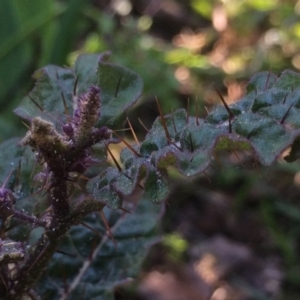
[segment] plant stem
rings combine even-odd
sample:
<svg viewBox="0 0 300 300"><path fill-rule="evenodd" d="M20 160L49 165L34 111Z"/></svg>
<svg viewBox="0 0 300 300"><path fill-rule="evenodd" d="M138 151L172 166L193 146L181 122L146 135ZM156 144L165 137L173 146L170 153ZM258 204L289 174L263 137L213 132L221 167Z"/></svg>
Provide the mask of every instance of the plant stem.
<svg viewBox="0 0 300 300"><path fill-rule="evenodd" d="M64 236L68 230L68 225L67 227L65 224L51 230L47 230L42 236L39 240L33 251L30 255L25 264L21 269L18 275L15 279L15 284L9 292L9 295L4 299L9 300L18 300L22 298L26 292L30 290L33 285L40 276L50 260L56 251L59 244Z"/></svg>
<svg viewBox="0 0 300 300"><path fill-rule="evenodd" d="M71 213L65 217L64 221L55 222L51 229L46 230L45 232L39 240L23 266L15 279L15 283L9 292L5 299L8 300L20 300L28 290L29 291L42 274L61 242L71 226L75 224L85 216L92 212L101 210L104 206L104 204L98 201L92 200L91 198L87 198L76 205Z"/></svg>
<svg viewBox="0 0 300 300"><path fill-rule="evenodd" d="M50 202L52 206L54 215L54 217L53 221L56 222L60 222L64 223L64 221L68 216L70 212L70 209L68 201L67 184L66 180L61 173L55 172L51 177L51 183L52 187L49 194Z"/></svg>

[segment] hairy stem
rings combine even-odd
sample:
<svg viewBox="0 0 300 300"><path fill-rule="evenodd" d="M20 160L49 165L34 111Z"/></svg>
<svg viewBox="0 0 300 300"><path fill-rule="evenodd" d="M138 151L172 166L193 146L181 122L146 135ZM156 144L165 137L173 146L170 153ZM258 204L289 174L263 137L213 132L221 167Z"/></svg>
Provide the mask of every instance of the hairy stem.
<svg viewBox="0 0 300 300"><path fill-rule="evenodd" d="M50 190L49 196L51 205L52 205L54 216L53 222L63 222L64 224L64 221L68 216L70 212L70 209L68 201L67 182L65 178L60 174L55 173L52 175L51 182L52 187Z"/></svg>
<svg viewBox="0 0 300 300"><path fill-rule="evenodd" d="M40 276L57 249L57 248L68 229L68 227L64 225L56 228L45 232L39 240L33 251L20 271L15 279L15 283L9 292L9 295L4 299L11 300L17 300L22 299L23 295L28 291L29 291Z"/></svg>
<svg viewBox="0 0 300 300"><path fill-rule="evenodd" d="M37 218L33 216L31 216L23 212L22 212L15 210L13 212L13 216L18 219L22 221L27 222L34 225L38 225L44 227L48 226L47 225L47 222L44 221Z"/></svg>
<svg viewBox="0 0 300 300"><path fill-rule="evenodd" d="M87 198L87 199L77 204L69 215L65 217L64 221L56 223L49 229L48 228L39 240L23 266L15 279L15 284L10 290L5 299L8 300L17 300L22 299L24 293L28 292L39 278L54 254L70 227L80 221L83 217L92 212L101 210L104 206L103 203Z"/></svg>

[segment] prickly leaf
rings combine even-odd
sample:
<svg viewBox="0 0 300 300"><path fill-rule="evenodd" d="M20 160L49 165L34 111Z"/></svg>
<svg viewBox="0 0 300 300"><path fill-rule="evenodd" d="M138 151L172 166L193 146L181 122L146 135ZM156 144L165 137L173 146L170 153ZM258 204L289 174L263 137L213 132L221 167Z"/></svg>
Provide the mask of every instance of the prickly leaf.
<svg viewBox="0 0 300 300"><path fill-rule="evenodd" d="M99 236L85 227L79 225L73 226L60 248L71 255L56 254L51 262L37 288L38 293L44 300L64 299L68 300L85 299L98 299L105 300L114 299L113 294L114 288L129 281L139 273L140 266L144 259L150 246L157 241L157 226L161 213L161 206L153 205L150 201L142 200L134 212L124 215L124 213L119 211L105 211L106 217L117 245L106 235L106 230L98 214L91 215L86 218L84 222L99 232Z"/></svg>

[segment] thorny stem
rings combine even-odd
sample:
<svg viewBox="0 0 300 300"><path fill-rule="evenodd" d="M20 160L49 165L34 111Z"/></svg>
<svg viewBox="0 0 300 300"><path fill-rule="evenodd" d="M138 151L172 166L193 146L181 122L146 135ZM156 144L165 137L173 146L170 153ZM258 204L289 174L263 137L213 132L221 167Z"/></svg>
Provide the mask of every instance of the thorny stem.
<svg viewBox="0 0 300 300"><path fill-rule="evenodd" d="M29 290L39 277L49 261L52 257L56 250L62 238L66 232L68 228L59 228L61 229L51 236L49 230L45 232L38 242L30 256L26 261L25 265L23 266L17 274L16 278L14 278L14 284L5 299L10 300L18 300L22 298L24 294Z"/></svg>
<svg viewBox="0 0 300 300"><path fill-rule="evenodd" d="M5 299L8 300L17 300L21 299L24 293L28 292L41 275L50 260L57 250L57 249L65 235L71 226L77 223L86 215L92 212L102 210L105 204L88 198L76 205L70 214L64 221L49 229L47 229L40 239L24 265L20 270L15 280L15 284L11 289Z"/></svg>
<svg viewBox="0 0 300 300"><path fill-rule="evenodd" d="M44 227L48 226L46 225L48 224L44 221L37 218L33 216L28 215L22 212L20 212L16 210L15 209L13 213L13 217L14 217L22 221L24 221L32 224L37 225Z"/></svg>
<svg viewBox="0 0 300 300"><path fill-rule="evenodd" d="M101 202L88 199L78 204L72 211L69 204L68 197L68 181L70 172L75 172L82 173L92 160L89 149L93 145L104 139L110 138L111 132L107 127L95 128L94 126L98 119L100 114L99 110L100 106L99 87L92 86L87 93L79 97L78 103L78 107L74 113L73 120L64 129L64 134L58 133L53 124L46 121L40 118L33 119L30 129L23 140L23 144L31 146L33 150L38 151L42 164L46 163L47 173L50 174L50 187L47 193L49 201L52 207L52 218L50 224L45 227L45 231L13 279L14 282L8 291L7 300L20 300L25 294L29 292L34 283L38 280L49 261L57 250L60 243L71 226L79 222L82 217L93 211L101 211L104 206ZM12 205L8 201L7 213L13 212ZM4 200L8 199L6 191L1 194Z"/></svg>
<svg viewBox="0 0 300 300"><path fill-rule="evenodd" d="M67 185L66 178L64 178L63 174L55 174L55 172L52 176L51 181L52 188L50 190L49 194L50 202L52 206L55 219L52 220L55 222L64 222L65 218L69 215L70 209L68 201Z"/></svg>

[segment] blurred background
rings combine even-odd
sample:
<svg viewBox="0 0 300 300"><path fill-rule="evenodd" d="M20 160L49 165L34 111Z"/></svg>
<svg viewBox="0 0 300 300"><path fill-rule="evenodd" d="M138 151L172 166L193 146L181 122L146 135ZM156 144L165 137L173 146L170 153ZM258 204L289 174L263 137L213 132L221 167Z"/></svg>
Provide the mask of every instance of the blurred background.
<svg viewBox="0 0 300 300"><path fill-rule="evenodd" d="M300 70L300 1L288 0L88 0L0 0L0 140L24 134L25 128L11 112L34 85L31 76L35 70L47 64L71 66L79 54L112 51L111 61L125 66L139 73L144 82L144 91L139 103L129 112L129 117L139 137L143 138L145 130L139 122L139 117L148 128L158 114L155 102L157 96L165 114L180 107L189 107L190 114L194 114L198 103L200 117L205 117L212 106L219 103L215 88L221 91L228 104L242 97L249 77L262 70L277 72L287 69ZM274 299L291 300L300 299L300 166L298 162L289 165L281 158L272 168L264 169L248 154L234 155L221 155L205 176L188 181L181 180L174 185L174 192L167 201L166 211L162 224L162 241L150 251L137 283L116 290L116 299L157 300L197 299L224 300L267 300Z"/></svg>

